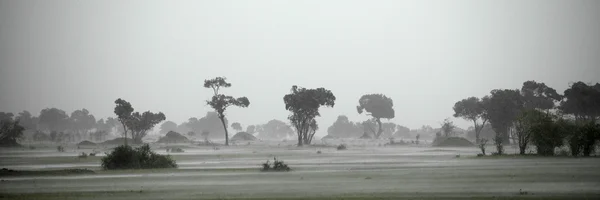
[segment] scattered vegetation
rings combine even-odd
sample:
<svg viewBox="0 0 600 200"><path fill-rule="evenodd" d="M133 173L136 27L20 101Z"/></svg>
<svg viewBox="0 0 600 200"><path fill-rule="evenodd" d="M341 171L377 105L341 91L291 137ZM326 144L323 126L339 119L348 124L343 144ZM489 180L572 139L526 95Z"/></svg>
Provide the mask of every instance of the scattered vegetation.
<svg viewBox="0 0 600 200"><path fill-rule="evenodd" d="M180 148L167 148L167 152L180 153L184 152L184 150Z"/></svg>
<svg viewBox="0 0 600 200"><path fill-rule="evenodd" d="M168 155L160 155L150 150L150 146L148 144L144 144L144 145L135 149L129 146L124 145L117 147L110 153L105 157L102 158L102 168L106 170L121 169L138 169L161 168L176 168L177 166L176 162Z"/></svg>
<svg viewBox="0 0 600 200"><path fill-rule="evenodd" d="M277 160L274 156L274 161L272 165L269 161L269 160L262 164L262 169L260 170L264 172L273 171L279 172L284 171L289 171L292 169L290 168L289 168L287 164L280 160Z"/></svg>
<svg viewBox="0 0 600 200"><path fill-rule="evenodd" d="M59 145L58 147L57 145L57 151L60 152L65 152L65 148L63 146Z"/></svg>
<svg viewBox="0 0 600 200"><path fill-rule="evenodd" d="M344 144L341 144L337 146L336 149L339 150L346 150L347 148L348 147Z"/></svg>
<svg viewBox="0 0 600 200"><path fill-rule="evenodd" d="M78 156L78 158L81 158L79 159L83 158L87 158L88 156L89 155L84 152L81 152Z"/></svg>

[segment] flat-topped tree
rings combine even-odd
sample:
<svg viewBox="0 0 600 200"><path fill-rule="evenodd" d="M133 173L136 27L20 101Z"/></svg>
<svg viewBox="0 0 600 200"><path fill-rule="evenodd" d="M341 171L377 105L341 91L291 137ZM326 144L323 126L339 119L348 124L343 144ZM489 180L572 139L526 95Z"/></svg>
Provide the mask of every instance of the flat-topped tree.
<svg viewBox="0 0 600 200"><path fill-rule="evenodd" d="M234 130L238 131L238 132L242 130L242 127L240 123L236 122L235 122L231 124L231 126Z"/></svg>
<svg viewBox="0 0 600 200"><path fill-rule="evenodd" d="M489 101L489 97L485 97L481 100L476 97L470 97L457 102L456 102L453 108L454 112L454 117L459 117L463 119L472 121L474 125L475 136L476 138L476 143L480 143L480 135L481 131L485 125L488 120L486 110L484 107L485 103Z"/></svg>
<svg viewBox="0 0 600 200"><path fill-rule="evenodd" d="M229 141L228 134L227 125L225 122L225 114L224 114L226 110L229 106L248 107L250 103L247 97L235 98L231 96L227 96L219 93L221 88L226 88L231 87L231 84L227 82L225 77L217 77L213 79L205 80L204 87L213 89L214 94L211 100L207 101L207 105L210 105L218 114L218 116L222 123L225 133L225 145L228 145L228 139Z"/></svg>
<svg viewBox="0 0 600 200"><path fill-rule="evenodd" d="M332 92L323 88L311 89L301 88L293 85L290 94L285 95L283 99L287 110L292 113L287 117L296 130L298 137L298 146L302 146L304 144L310 144L311 141L318 127L318 126L314 118L320 116L319 107L324 106L333 107L336 99Z"/></svg>
<svg viewBox="0 0 600 200"><path fill-rule="evenodd" d="M393 108L393 99L389 98L382 94L369 94L367 95L363 95L359 100L359 104L357 107L358 114L362 114L365 110L367 113L367 115L372 116L377 123L379 128L375 134L374 132L374 137L378 139L382 135L383 131L382 125L381 118L387 119L391 119L395 117L395 112Z"/></svg>
<svg viewBox="0 0 600 200"><path fill-rule="evenodd" d="M132 139L134 142L139 144L142 143L142 138L146 136L148 131L152 129L155 125L165 120L166 119L165 115L161 112L157 113L153 113L149 111L140 114L139 112L132 113L130 118L127 124L131 133Z"/></svg>
<svg viewBox="0 0 600 200"><path fill-rule="evenodd" d="M117 115L118 121L122 124L123 128L124 141L124 145L127 145L127 135L128 129L127 125L128 121L131 117L131 113L132 114L134 110L130 103L124 100L119 98L115 102L116 105L114 109L114 113Z"/></svg>

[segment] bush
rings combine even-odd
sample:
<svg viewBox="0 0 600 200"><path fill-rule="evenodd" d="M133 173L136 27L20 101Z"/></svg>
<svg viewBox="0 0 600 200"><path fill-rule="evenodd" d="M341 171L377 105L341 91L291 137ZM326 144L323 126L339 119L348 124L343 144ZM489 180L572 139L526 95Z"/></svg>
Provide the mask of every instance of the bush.
<svg viewBox="0 0 600 200"><path fill-rule="evenodd" d="M81 152L80 156L79 154L78 157L79 158L87 158L88 156L85 152Z"/></svg>
<svg viewBox="0 0 600 200"><path fill-rule="evenodd" d="M547 116L540 119L540 121L534 124L530 127L532 143L536 146L537 153L538 155L551 156L555 154L555 148L562 146L564 137L564 130L558 123L553 121L551 116Z"/></svg>
<svg viewBox="0 0 600 200"><path fill-rule="evenodd" d="M63 146L57 146L57 151L60 152L65 152L65 150Z"/></svg>
<svg viewBox="0 0 600 200"><path fill-rule="evenodd" d="M106 170L119 169L138 169L161 168L176 168L177 166L176 162L169 156L160 155L150 150L149 144L144 144L144 145L135 149L129 146L122 145L116 148L110 153L105 157L102 158L102 168Z"/></svg>
<svg viewBox="0 0 600 200"><path fill-rule="evenodd" d="M347 148L347 146L345 144L341 144L337 146L337 150L346 150Z"/></svg>
<svg viewBox="0 0 600 200"><path fill-rule="evenodd" d="M167 152L180 153L184 152L184 150L180 148L167 148Z"/></svg>
<svg viewBox="0 0 600 200"><path fill-rule="evenodd" d="M262 164L262 168L263 167L261 171L288 171L292 170L288 167L287 163L286 165L283 161L277 160L274 156L274 162L272 166L271 165L268 160L264 163Z"/></svg>

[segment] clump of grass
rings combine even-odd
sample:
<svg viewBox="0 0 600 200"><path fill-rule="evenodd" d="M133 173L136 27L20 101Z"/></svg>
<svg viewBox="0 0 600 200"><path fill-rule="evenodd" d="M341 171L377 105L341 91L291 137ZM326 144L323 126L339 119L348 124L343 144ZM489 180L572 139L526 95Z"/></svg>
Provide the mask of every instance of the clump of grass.
<svg viewBox="0 0 600 200"><path fill-rule="evenodd" d="M339 150L346 150L347 148L348 147L344 144L341 144L336 147L338 151Z"/></svg>
<svg viewBox="0 0 600 200"><path fill-rule="evenodd" d="M82 153L78 155L78 158L87 158L88 156L89 155L84 152L80 152Z"/></svg>
<svg viewBox="0 0 600 200"><path fill-rule="evenodd" d="M59 145L58 147L57 145L57 151L60 152L65 152L65 150L63 146Z"/></svg>
<svg viewBox="0 0 600 200"><path fill-rule="evenodd" d="M274 161L272 165L271 164L268 159L265 163L262 164L263 169L262 167L261 171L265 172L270 171L274 171L278 172L283 171L290 171L291 169L289 166L282 161L281 160L277 160L274 156Z"/></svg>
<svg viewBox="0 0 600 200"><path fill-rule="evenodd" d="M130 146L123 145L116 148L105 157L102 158L102 168L107 170L118 169L140 169L163 168L176 168L177 166L176 162L169 156L160 155L150 150L149 144L145 144L142 146L134 149Z"/></svg>

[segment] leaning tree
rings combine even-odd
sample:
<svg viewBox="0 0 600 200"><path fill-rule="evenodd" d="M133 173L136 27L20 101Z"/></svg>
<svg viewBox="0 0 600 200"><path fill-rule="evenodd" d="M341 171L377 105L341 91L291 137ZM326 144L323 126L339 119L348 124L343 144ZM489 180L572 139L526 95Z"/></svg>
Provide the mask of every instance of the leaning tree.
<svg viewBox="0 0 600 200"><path fill-rule="evenodd" d="M207 105L211 106L218 114L218 116L222 123L225 133L225 145L228 145L228 134L227 125L225 122L225 111L229 106L248 107L250 103L247 97L235 98L231 96L227 96L218 92L222 88L226 88L231 87L231 83L227 82L225 77L217 77L213 79L205 80L204 85L205 88L209 88L213 89L214 94L211 100L207 101Z"/></svg>
<svg viewBox="0 0 600 200"><path fill-rule="evenodd" d="M376 133L374 132L375 139L377 139L382 135L383 131L382 125L381 118L387 119L391 119L395 117L395 112L393 108L393 102L391 98L389 98L382 94L370 94L364 95L359 99L359 104L357 108L358 113L361 114L365 111L376 121L378 125L378 129Z"/></svg>
<svg viewBox="0 0 600 200"><path fill-rule="evenodd" d="M152 129L157 124L165 120L166 119L165 115L161 112L157 113L153 113L149 111L142 113L136 112L131 114L130 118L127 122L127 125L131 133L132 138L133 142L138 144L142 143L142 138L146 136L148 131Z"/></svg>
<svg viewBox="0 0 600 200"><path fill-rule="evenodd" d="M114 112L117 116L118 121L120 122L123 127L124 145L127 145L127 135L128 129L127 124L128 122L131 118L131 114L132 114L134 110L130 103L120 98L114 101L116 105L114 109Z"/></svg>
<svg viewBox="0 0 600 200"><path fill-rule="evenodd" d="M293 85L290 94L285 95L283 99L287 110L291 112L288 118L296 130L298 137L298 146L302 146L304 144L310 144L318 126L314 117L320 116L319 109L322 106L333 107L336 99L332 92L324 88L310 89L303 88Z"/></svg>
<svg viewBox="0 0 600 200"><path fill-rule="evenodd" d="M481 131L485 125L488 120L486 110L484 107L485 103L489 100L487 96L480 100L478 97L470 97L457 102L456 102L453 108L455 114L452 116L463 118L463 119L472 121L474 125L475 136L476 138L476 143L480 143L480 135Z"/></svg>

